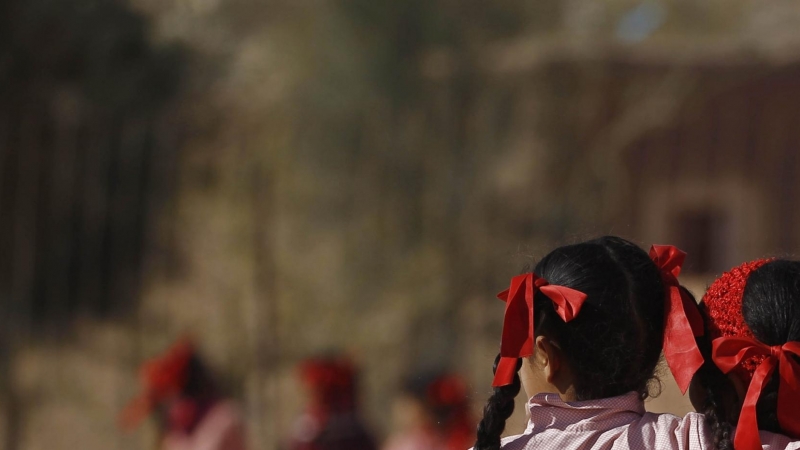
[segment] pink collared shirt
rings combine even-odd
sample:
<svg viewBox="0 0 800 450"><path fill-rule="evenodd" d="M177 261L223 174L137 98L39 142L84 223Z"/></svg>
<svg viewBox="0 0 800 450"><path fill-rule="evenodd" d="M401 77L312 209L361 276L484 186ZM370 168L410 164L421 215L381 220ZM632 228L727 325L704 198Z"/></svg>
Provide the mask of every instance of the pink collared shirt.
<svg viewBox="0 0 800 450"><path fill-rule="evenodd" d="M523 434L502 439L502 448L508 450L536 450L589 449L620 450L624 449L641 450L647 449L692 450L714 449L712 434L701 414L691 412L682 418L669 414L646 413L643 402L634 391L621 396L580 402L565 402L556 394L539 394L531 398L528 403L530 418L527 428ZM763 448L771 450L783 449L790 450L800 449L800 442L793 442L787 437L766 432L761 432Z"/></svg>
<svg viewBox="0 0 800 450"><path fill-rule="evenodd" d="M162 445L162 450L245 450L244 422L236 406L229 402L223 401L213 406L201 420L192 434L188 434L172 431L165 436Z"/></svg>

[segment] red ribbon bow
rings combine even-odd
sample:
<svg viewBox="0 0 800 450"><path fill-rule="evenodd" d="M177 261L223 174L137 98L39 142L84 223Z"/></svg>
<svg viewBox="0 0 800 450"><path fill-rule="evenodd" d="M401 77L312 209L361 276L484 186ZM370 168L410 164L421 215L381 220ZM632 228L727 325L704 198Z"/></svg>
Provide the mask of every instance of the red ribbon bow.
<svg viewBox="0 0 800 450"><path fill-rule="evenodd" d="M703 321L696 303L681 288L677 278L687 254L676 247L669 245L652 245L649 254L661 273L662 279L666 291L664 336L663 349L665 358L672 373L682 393L685 394L695 373L702 365L704 360L696 344L695 336L700 336L704 335Z"/></svg>
<svg viewBox="0 0 800 450"><path fill-rule="evenodd" d="M518 358L527 357L533 355L534 329L534 314L533 299L537 289L553 301L557 313L565 322L569 322L577 316L587 296L582 292L563 286L551 285L544 279L533 273L528 273L513 277L509 288L496 296L506 303L501 345L501 358L498 364L493 383L494 388L512 384Z"/></svg>
<svg viewBox="0 0 800 450"><path fill-rule="evenodd" d="M728 373L743 361L751 357L762 355L766 357L757 368L750 383L740 414L733 446L738 450L753 450L762 448L759 433L756 412L756 404L765 385L769 380L775 368L779 366L780 383L778 391L777 414L779 423L784 433L796 438L800 436L800 416L796 413L800 400L800 366L791 355L800 356L800 342L789 342L779 346L769 346L749 337L723 337L714 340L712 344L712 358L723 373Z"/></svg>

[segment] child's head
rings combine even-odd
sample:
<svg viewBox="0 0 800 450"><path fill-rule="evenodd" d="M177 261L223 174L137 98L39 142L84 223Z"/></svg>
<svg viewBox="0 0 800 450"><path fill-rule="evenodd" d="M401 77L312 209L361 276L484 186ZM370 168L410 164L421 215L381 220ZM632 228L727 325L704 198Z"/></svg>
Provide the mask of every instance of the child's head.
<svg viewBox="0 0 800 450"><path fill-rule="evenodd" d="M660 355L664 315L663 294L664 290L658 270L645 251L628 241L614 237L605 237L580 244L561 247L548 254L536 264L533 272L553 285L569 287L585 294L587 298L575 318L567 323L557 314L553 302L539 292L534 298L535 335L546 337L558 346L564 359L574 376L574 388L576 400L606 398L634 390L646 397L648 382L652 376ZM532 396L538 392L527 392Z"/></svg>
<svg viewBox="0 0 800 450"><path fill-rule="evenodd" d="M399 432L408 434L423 433L442 443L443 448L462 450L469 447L475 438L475 429L472 417L467 385L459 375L452 373L438 372L420 373L407 380L402 392L395 403L395 412Z"/></svg>
<svg viewBox="0 0 800 450"><path fill-rule="evenodd" d="M194 345L189 338L182 338L177 341L163 354L144 363L140 370L143 392L124 409L120 416L120 425L126 429L133 429L146 417L153 412L161 429L189 429L196 425L204 411L218 399L219 392L211 374L197 353Z"/></svg>
<svg viewBox="0 0 800 450"><path fill-rule="evenodd" d="M538 394L537 387L548 383L569 400L585 400L611 397L633 391L645 398L662 350L665 316L665 286L662 273L649 255L635 244L618 237L603 237L590 241L555 249L536 264L532 280L542 280L533 291L533 338L525 344L533 350L519 355L533 354L532 358L509 359L505 353L501 364L516 361L517 368L524 366L533 372L529 395ZM476 450L499 448L499 437L514 407L513 400L520 388L520 379L515 373L510 385L495 380L495 390L484 410L484 417L479 426ZM566 296L577 294L577 303L566 308L575 308L574 317L559 312L562 307L540 286L545 284L563 290ZM518 307L517 317L527 314L523 306L513 306L508 304L504 327L504 342L509 324L509 309ZM549 359L543 366L537 362L541 359ZM500 368L510 375L512 370Z"/></svg>
<svg viewBox="0 0 800 450"><path fill-rule="evenodd" d="M795 380L800 374L800 370L791 375L792 369L800 369L791 351L800 349L800 344L791 344L800 341L800 262L783 260L767 260L763 259L743 264L724 274L711 285L704 297L702 309L706 320L707 339L701 341L701 348L706 355L706 363L696 377L693 386L693 402L697 409L704 412L714 432L718 448L730 448L731 424L738 419L737 446L743 446L745 439L758 439L757 428L800 437L800 424L797 420L781 416L778 404L781 373ZM755 409L742 409L744 398L754 399L758 398ZM767 376L768 365L778 366ZM791 397L783 396L788 403ZM758 388L763 379L763 389Z"/></svg>
<svg viewBox="0 0 800 450"><path fill-rule="evenodd" d="M330 355L307 359L300 366L301 379L309 391L311 403L310 407L316 413L326 415L330 413L341 413L355 410L357 405L357 370L353 363L343 355Z"/></svg>
<svg viewBox="0 0 800 450"><path fill-rule="evenodd" d="M304 360L299 367L300 379L307 389L309 400L306 410L298 420L292 431L288 448L297 449L303 448L324 449L359 449L372 450L376 448L371 434L367 429L358 414L357 394L358 382L358 368L346 355L336 352Z"/></svg>

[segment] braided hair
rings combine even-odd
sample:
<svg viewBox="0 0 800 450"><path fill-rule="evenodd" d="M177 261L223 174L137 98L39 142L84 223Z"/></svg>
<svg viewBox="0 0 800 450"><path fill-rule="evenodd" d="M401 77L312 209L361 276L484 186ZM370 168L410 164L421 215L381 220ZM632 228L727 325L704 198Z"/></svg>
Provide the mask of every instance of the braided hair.
<svg viewBox="0 0 800 450"><path fill-rule="evenodd" d="M512 415L514 408L514 399L521 389L521 382L519 374L515 373L512 384L494 388L492 394L483 410L483 418L479 423L477 430L477 439L474 450L496 450L500 448L500 436L504 430L507 419ZM497 366L500 360L500 354L498 354L493 365L493 373L497 370ZM517 372L521 369L522 360L518 358L516 366Z"/></svg>
<svg viewBox="0 0 800 450"><path fill-rule="evenodd" d="M712 360L711 342L708 338L709 334L707 330L705 335L697 338L698 347L705 361L693 378L693 382L708 387L705 391L705 397L699 405L695 404L696 409L703 414L706 422L712 432L712 442L717 450L733 450L732 424L734 420L731 415L735 408L732 401L736 395L735 389L729 378L716 366ZM704 311L703 304L700 311Z"/></svg>
<svg viewBox="0 0 800 450"><path fill-rule="evenodd" d="M659 271L646 252L633 243L618 237L608 236L578 244L560 247L552 251L536 264L534 272L553 284L575 289L588 295L579 315L566 324L558 315L552 302L538 291L534 298L535 335L546 335L559 343L567 363L575 375L575 391L578 401L611 397L635 390L643 400L649 395L649 386L658 363L663 342L664 310L664 288ZM484 410L484 414L478 428L475 450L495 450L500 448L500 437L514 408L514 400L520 389L519 375L515 375L512 385L495 388ZM522 366L519 359L517 369Z"/></svg>

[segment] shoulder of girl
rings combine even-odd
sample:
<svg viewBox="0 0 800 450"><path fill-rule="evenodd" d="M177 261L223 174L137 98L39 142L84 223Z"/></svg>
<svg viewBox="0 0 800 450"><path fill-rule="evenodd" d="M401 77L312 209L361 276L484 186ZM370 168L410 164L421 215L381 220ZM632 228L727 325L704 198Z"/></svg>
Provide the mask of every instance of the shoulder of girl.
<svg viewBox="0 0 800 450"><path fill-rule="evenodd" d="M642 417L642 424L651 424L654 426L661 428L668 428L673 429L681 426L687 423L691 423L694 419L686 417L682 418L669 413L660 413L646 412Z"/></svg>
<svg viewBox="0 0 800 450"><path fill-rule="evenodd" d="M506 446L512 443L516 443L513 448L519 448L518 445L525 445L523 444L533 436L526 434L520 434L518 435L508 436L501 439L501 448L507 448Z"/></svg>
<svg viewBox="0 0 800 450"><path fill-rule="evenodd" d="M704 426L701 424L705 424L705 418L703 414L692 412L688 413L682 417L669 413L648 413L644 416L656 416L656 420L660 423L665 424L672 424L676 426Z"/></svg>
<svg viewBox="0 0 800 450"><path fill-rule="evenodd" d="M667 413L648 413L643 416L643 421L653 427L656 435L661 437L657 439L673 442L676 448L681 448L680 443L688 443L689 448L715 448L712 441L712 434L702 414L691 412L682 417Z"/></svg>
<svg viewBox="0 0 800 450"><path fill-rule="evenodd" d="M783 435L761 430L759 432L763 450L800 450L800 440L791 438Z"/></svg>
<svg viewBox="0 0 800 450"><path fill-rule="evenodd" d="M784 435L762 430L759 430L759 435L762 445L762 450L800 450L800 439L795 439ZM736 427L732 427L732 436L735 437Z"/></svg>

